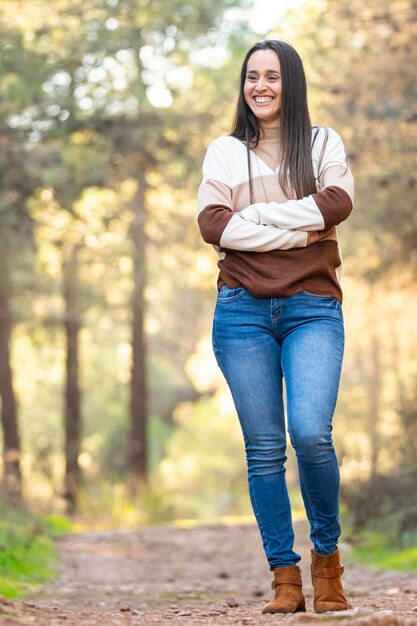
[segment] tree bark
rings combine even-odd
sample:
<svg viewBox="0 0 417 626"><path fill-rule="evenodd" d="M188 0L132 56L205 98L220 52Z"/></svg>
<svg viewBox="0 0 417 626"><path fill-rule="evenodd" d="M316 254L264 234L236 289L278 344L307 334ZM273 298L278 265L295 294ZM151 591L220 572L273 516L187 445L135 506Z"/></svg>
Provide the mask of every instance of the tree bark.
<svg viewBox="0 0 417 626"><path fill-rule="evenodd" d="M78 491L80 480L80 469L78 460L80 451L81 431L81 416L79 378L79 331L81 326L79 318L78 303L78 247L73 247L63 264L63 289L66 311L65 325L66 337L66 378L65 401L65 472L64 497L67 503L67 511L72 514L76 508Z"/></svg>
<svg viewBox="0 0 417 626"><path fill-rule="evenodd" d="M144 294L146 282L146 241L145 230L146 216L145 195L147 187L145 178L142 173L138 179L139 184L138 189L133 205L134 217L131 233L134 250L134 282L132 302L132 356L131 379L131 401L130 410L131 416L129 462L130 478L130 485L132 492L136 493L141 486L147 481L148 467L147 440L148 436L147 392L146 343L144 325L145 309Z"/></svg>
<svg viewBox="0 0 417 626"><path fill-rule="evenodd" d="M371 475L376 475L378 472L379 458L381 447L381 438L379 432L379 426L381 410L381 400L382 386L381 377L382 377L379 339L375 330L371 334L371 347L370 351L371 365L371 373L369 389L370 411L368 423L369 435L371 451L370 457Z"/></svg>
<svg viewBox="0 0 417 626"><path fill-rule="evenodd" d="M10 352L10 346L12 322L7 295L0 293L0 382L1 416L3 431L4 482L6 495L12 503L18 502L22 495L22 488L20 464L20 458L21 454L17 412L17 404L14 392Z"/></svg>

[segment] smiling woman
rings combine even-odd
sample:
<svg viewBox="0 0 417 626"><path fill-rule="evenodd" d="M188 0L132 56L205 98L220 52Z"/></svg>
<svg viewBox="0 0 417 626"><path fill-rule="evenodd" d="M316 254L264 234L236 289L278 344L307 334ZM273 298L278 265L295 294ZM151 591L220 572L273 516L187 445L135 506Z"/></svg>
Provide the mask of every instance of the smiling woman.
<svg viewBox="0 0 417 626"><path fill-rule="evenodd" d="M252 54L248 64L244 86L244 93L245 101L258 119L262 120L262 124L264 128L270 127L276 125L279 118L279 114L281 106L281 72L279 60L277 56L273 50L268 49L264 50L259 50Z"/></svg>
<svg viewBox="0 0 417 626"><path fill-rule="evenodd" d="M337 397L344 345L344 334L340 272L341 260L335 226L348 217L352 209L353 183L341 138L333 129L312 127L307 104L306 81L302 62L294 47L283 41L269 40L259 42L248 51L241 68L239 93L233 130L229 136L216 138L209 147L203 165L203 180L199 189L199 225L204 240L214 245L219 257L218 293L213 324L213 347L217 362L230 388L243 433L248 467L249 492L269 565L274 574L275 598L263 608L262 613L292 613L306 610L299 563L300 555L295 551L290 504L285 480L286 442L283 381L285 377L288 431L297 455L301 490L311 528L314 605L315 612L349 609L340 578L343 571L337 546L340 534L339 511L339 470L332 439L332 419Z"/></svg>

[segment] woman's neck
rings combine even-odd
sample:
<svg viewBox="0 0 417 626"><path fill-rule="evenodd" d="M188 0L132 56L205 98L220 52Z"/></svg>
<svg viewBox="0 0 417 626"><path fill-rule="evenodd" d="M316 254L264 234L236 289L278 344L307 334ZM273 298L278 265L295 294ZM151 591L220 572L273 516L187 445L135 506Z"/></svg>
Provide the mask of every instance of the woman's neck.
<svg viewBox="0 0 417 626"><path fill-rule="evenodd" d="M260 140L276 140L279 138L280 132L280 127L277 123L277 125L273 127L268 126L266 127L261 126L261 129Z"/></svg>

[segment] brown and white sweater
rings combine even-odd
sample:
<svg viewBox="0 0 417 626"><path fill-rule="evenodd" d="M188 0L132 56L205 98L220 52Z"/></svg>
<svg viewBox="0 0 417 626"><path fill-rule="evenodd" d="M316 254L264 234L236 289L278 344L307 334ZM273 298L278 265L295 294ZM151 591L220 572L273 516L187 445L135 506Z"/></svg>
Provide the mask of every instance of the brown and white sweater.
<svg viewBox="0 0 417 626"><path fill-rule="evenodd" d="M312 146L312 158L317 187L316 193L298 200L287 197L280 186L278 176L279 166L277 162L279 135L279 128L264 129L264 135L250 155L256 204L250 203L246 147L242 141L230 136L223 136L213 141L207 151L203 165L203 179L198 192L198 222L203 239L214 246L219 257L218 289L224 284L230 287L244 287L255 297L286 297L302 290L321 295L331 295L342 301L342 292L340 284L342 260L335 226L348 217L353 207L353 177L348 167L346 154L341 138L333 129L320 127ZM308 246L308 232L321 230L331 228L330 235Z"/></svg>

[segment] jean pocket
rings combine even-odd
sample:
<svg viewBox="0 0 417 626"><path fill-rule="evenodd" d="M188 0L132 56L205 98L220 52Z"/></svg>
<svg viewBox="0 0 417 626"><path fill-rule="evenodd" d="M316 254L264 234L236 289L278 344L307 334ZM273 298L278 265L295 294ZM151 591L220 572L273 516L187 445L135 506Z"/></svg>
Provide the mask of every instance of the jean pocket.
<svg viewBox="0 0 417 626"><path fill-rule="evenodd" d="M220 289L218 293L217 301L223 303L233 302L240 298L247 291L242 287L231 288L225 285L223 285Z"/></svg>
<svg viewBox="0 0 417 626"><path fill-rule="evenodd" d="M303 290L298 293L305 295L309 297L311 297L324 300L334 300L339 301L335 297L331 295L321 294L317 294L304 290Z"/></svg>

